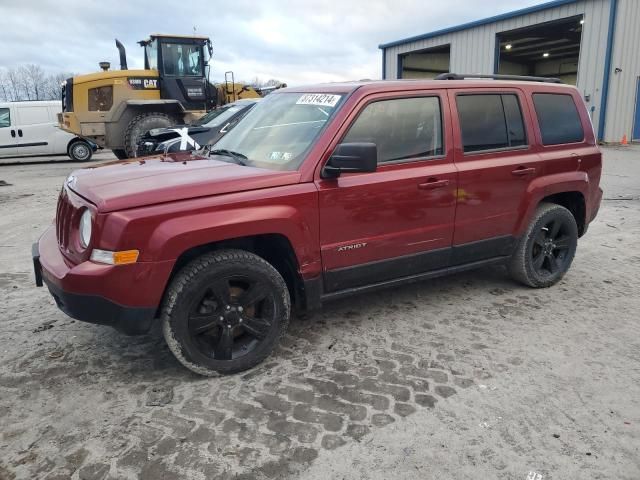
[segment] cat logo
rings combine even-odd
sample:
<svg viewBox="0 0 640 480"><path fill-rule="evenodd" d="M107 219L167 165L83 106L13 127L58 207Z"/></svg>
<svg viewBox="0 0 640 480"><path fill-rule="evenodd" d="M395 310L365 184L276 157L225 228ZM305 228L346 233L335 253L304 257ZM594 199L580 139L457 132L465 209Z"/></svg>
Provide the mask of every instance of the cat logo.
<svg viewBox="0 0 640 480"><path fill-rule="evenodd" d="M128 82L129 86L135 90L145 90L158 89L158 79L150 78L129 77Z"/></svg>
<svg viewBox="0 0 640 480"><path fill-rule="evenodd" d="M347 245L345 245L338 247L337 251L339 252L343 252L362 248L366 246L368 244L365 242L362 242L353 244Z"/></svg>

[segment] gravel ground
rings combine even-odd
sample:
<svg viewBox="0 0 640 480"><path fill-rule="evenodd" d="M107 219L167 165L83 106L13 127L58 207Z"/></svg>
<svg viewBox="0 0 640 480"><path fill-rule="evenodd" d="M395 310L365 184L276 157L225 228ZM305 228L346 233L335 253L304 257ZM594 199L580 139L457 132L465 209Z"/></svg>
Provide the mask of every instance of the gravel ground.
<svg viewBox="0 0 640 480"><path fill-rule="evenodd" d="M34 288L29 248L54 216L56 196L63 180L78 164L63 162L0 166L0 179L12 185L0 186L0 294L2 309L0 333L0 479L174 479L333 478L356 479L629 479L640 479L640 294L640 147L605 148L604 202L598 217L580 243L572 269L562 282L551 289L533 290L512 283L502 268L494 267L332 303L310 320L294 319L284 343L262 366L243 374L219 379L199 378L181 367L169 352L158 329L143 337L126 337L106 327L75 322L58 311L46 290Z"/></svg>

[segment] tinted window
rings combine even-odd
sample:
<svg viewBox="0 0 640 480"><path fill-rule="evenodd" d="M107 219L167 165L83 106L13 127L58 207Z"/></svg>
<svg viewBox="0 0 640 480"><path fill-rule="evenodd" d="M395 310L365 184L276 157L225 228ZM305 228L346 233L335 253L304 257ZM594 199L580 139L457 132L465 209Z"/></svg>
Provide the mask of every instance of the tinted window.
<svg viewBox="0 0 640 480"><path fill-rule="evenodd" d="M526 145L526 136L523 122L521 109L516 95L502 95L502 100L504 109L509 140L509 146L513 147Z"/></svg>
<svg viewBox="0 0 640 480"><path fill-rule="evenodd" d="M396 99L373 102L364 109L353 124L341 143L362 142L371 142L377 145L379 163L401 160L434 156L443 154L442 125L440 103L438 97L423 97L419 98Z"/></svg>
<svg viewBox="0 0 640 480"><path fill-rule="evenodd" d="M508 94L500 95L484 94L476 95L458 95L456 99L461 128L464 151L469 152L506 148L511 148L526 145L526 138L520 106L516 95Z"/></svg>
<svg viewBox="0 0 640 480"><path fill-rule="evenodd" d="M583 141L584 135L581 121L575 104L572 96L563 94L534 94L533 99L544 145L553 145L578 142Z"/></svg>
<svg viewBox="0 0 640 480"><path fill-rule="evenodd" d="M10 110L7 108L0 108L0 128L7 127L11 126L10 115Z"/></svg>

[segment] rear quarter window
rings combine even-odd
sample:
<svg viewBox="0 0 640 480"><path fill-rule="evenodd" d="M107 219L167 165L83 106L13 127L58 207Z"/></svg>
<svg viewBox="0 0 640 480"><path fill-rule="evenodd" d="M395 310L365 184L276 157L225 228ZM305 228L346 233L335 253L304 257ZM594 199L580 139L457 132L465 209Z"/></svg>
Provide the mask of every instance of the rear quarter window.
<svg viewBox="0 0 640 480"><path fill-rule="evenodd" d="M555 145L582 142L584 138L584 132L581 120L572 95L562 94L537 93L533 95L533 100L542 138L543 145Z"/></svg>

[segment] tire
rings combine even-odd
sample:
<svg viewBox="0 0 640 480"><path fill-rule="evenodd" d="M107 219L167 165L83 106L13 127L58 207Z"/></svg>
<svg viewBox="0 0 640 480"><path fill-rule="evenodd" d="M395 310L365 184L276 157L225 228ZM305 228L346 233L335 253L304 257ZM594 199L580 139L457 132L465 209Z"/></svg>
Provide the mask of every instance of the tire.
<svg viewBox="0 0 640 480"><path fill-rule="evenodd" d="M129 123L125 131L125 136L124 140L125 152L128 158L133 158L137 156L138 148L138 142L145 133L154 128L164 128L169 127L175 124L175 119L163 113L157 112L148 112L135 116Z"/></svg>
<svg viewBox="0 0 640 480"><path fill-rule="evenodd" d="M576 221L571 212L564 207L556 204L542 203L538 207L530 224L510 260L509 269L511 276L516 280L530 287L539 288L549 287L561 280L571 265L577 248L578 232Z"/></svg>
<svg viewBox="0 0 640 480"><path fill-rule="evenodd" d="M92 157L93 153L93 149L86 141L80 140L74 140L69 146L67 151L70 158L75 161L81 162L85 162L89 161Z"/></svg>
<svg viewBox="0 0 640 480"><path fill-rule="evenodd" d="M128 158L126 153L124 150L120 149L111 150L118 160L124 160Z"/></svg>
<svg viewBox="0 0 640 480"><path fill-rule="evenodd" d="M285 281L276 269L262 258L250 252L239 250L220 250L197 258L185 266L172 281L165 295L161 314L164 337L170 349L180 363L193 372L206 376L214 376L244 371L260 363L271 353L286 331L290 316L290 297Z"/></svg>

